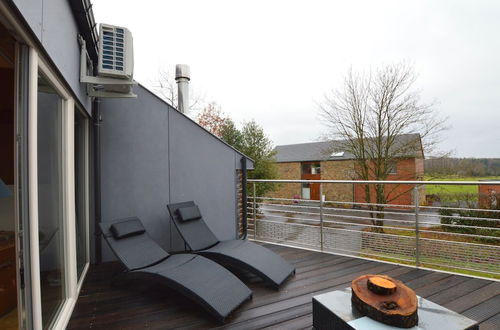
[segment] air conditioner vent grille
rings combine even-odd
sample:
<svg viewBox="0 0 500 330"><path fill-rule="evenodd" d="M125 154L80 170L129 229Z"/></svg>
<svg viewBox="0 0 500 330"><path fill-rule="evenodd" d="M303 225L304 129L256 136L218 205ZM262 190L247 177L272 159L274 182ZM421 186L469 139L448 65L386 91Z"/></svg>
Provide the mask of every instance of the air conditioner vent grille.
<svg viewBox="0 0 500 330"><path fill-rule="evenodd" d="M102 67L105 69L124 71L123 55L124 40L123 29L119 28L103 28L103 56Z"/></svg>
<svg viewBox="0 0 500 330"><path fill-rule="evenodd" d="M99 72L103 75L128 77L132 75L132 69L133 63L131 57L129 60L128 56L132 57L132 39L130 33L127 29L110 25L106 25L102 24L101 27L100 50Z"/></svg>

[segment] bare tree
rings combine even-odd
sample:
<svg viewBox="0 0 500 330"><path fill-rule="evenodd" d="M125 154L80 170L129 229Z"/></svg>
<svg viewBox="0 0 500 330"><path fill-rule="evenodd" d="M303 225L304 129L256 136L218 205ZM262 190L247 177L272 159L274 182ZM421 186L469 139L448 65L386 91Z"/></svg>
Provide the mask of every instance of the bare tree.
<svg viewBox="0 0 500 330"><path fill-rule="evenodd" d="M435 148L438 141L439 133L444 129L445 119L441 119L432 106L421 102L419 92L412 89L416 79L416 75L412 67L404 63L384 66L367 74L356 73L351 69L346 76L343 87L328 94L320 105L320 115L332 135L343 140L342 150L353 154L355 158L355 173L360 180L386 180L392 169L394 162L401 158L412 157L419 152L429 152ZM391 197L383 184L373 186L365 185L364 190L367 203L371 203L373 193L375 197L375 206L369 206L371 210L383 211L384 205L399 196ZM376 212L375 217L372 212L372 221L374 225L383 226L383 212Z"/></svg>
<svg viewBox="0 0 500 330"><path fill-rule="evenodd" d="M157 94L159 96L177 110L178 105L178 101L177 92L178 94L177 84L175 80L175 76L170 70L160 69L157 77L153 84L153 89ZM189 99L189 110L193 111L197 111L203 108L203 97L197 92L192 89L190 84Z"/></svg>
<svg viewBox="0 0 500 330"><path fill-rule="evenodd" d="M230 120L228 116L224 114L219 105L215 102L211 102L197 115L196 120L203 127L216 136L221 137L223 132L224 128L228 122Z"/></svg>

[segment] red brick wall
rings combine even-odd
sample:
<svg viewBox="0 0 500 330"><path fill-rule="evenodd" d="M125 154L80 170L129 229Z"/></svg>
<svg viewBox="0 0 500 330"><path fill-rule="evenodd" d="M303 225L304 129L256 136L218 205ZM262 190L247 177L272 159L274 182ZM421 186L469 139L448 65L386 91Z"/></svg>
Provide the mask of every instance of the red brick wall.
<svg viewBox="0 0 500 330"><path fill-rule="evenodd" d="M479 192L479 196L480 206L484 208L491 208L495 206L493 204L492 206L493 199L496 199L496 205L497 209L500 205L500 185L479 185L478 188Z"/></svg>
<svg viewBox="0 0 500 330"><path fill-rule="evenodd" d="M420 180L423 176L423 159L402 159L397 161L396 168L396 173L390 174L387 178L387 180ZM413 198L413 185L399 184L401 185L385 185L385 192L388 203L400 205L409 205L414 203ZM366 203L365 189L365 185L361 184L355 184L355 202L362 203ZM375 203L375 194L374 185L371 185L371 203ZM420 199L422 202L425 198L425 188L421 187L419 193ZM372 180L375 178L369 178Z"/></svg>

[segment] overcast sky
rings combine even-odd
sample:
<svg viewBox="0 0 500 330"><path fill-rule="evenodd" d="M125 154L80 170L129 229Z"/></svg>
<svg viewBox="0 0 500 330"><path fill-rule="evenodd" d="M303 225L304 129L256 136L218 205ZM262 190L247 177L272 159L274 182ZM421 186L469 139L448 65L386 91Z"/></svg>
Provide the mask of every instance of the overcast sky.
<svg viewBox="0 0 500 330"><path fill-rule="evenodd" d="M500 157L500 1L400 1L270 1L212 1L93 0L96 22L125 26L130 29L134 37L135 79L151 88L160 68L173 71L176 63L190 64L193 87L204 95L205 101L216 101L225 113L238 122L254 119L262 126L276 145L315 141L326 131L318 116L317 104L327 92L341 85L343 77L350 66L358 70L368 70L384 64L403 61L411 62L419 76L417 83L425 102L437 102L436 108L443 116L448 116L451 129L444 133L441 149L454 151L455 156Z"/></svg>

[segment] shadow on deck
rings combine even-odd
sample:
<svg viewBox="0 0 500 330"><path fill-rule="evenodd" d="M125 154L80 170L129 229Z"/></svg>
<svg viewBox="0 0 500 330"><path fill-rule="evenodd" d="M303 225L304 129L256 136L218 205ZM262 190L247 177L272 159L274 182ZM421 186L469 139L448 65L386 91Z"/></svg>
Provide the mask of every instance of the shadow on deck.
<svg viewBox="0 0 500 330"><path fill-rule="evenodd" d="M500 329L500 282L491 281L388 264L267 244L263 244L294 264L298 273L278 291L263 286L259 279L246 274L238 274L254 293L252 301L246 303L233 314L222 328L241 329L312 329L312 309L311 298L318 294L347 287L352 279L362 274L375 273L383 273L399 279L415 290L417 294L432 301L480 322L480 329ZM170 289L156 287L154 283L129 282L120 286L111 286L112 278L122 270L120 264L112 262L91 267L83 286L76 306L67 329L169 329L173 328L194 329L207 329L221 326L199 307Z"/></svg>

